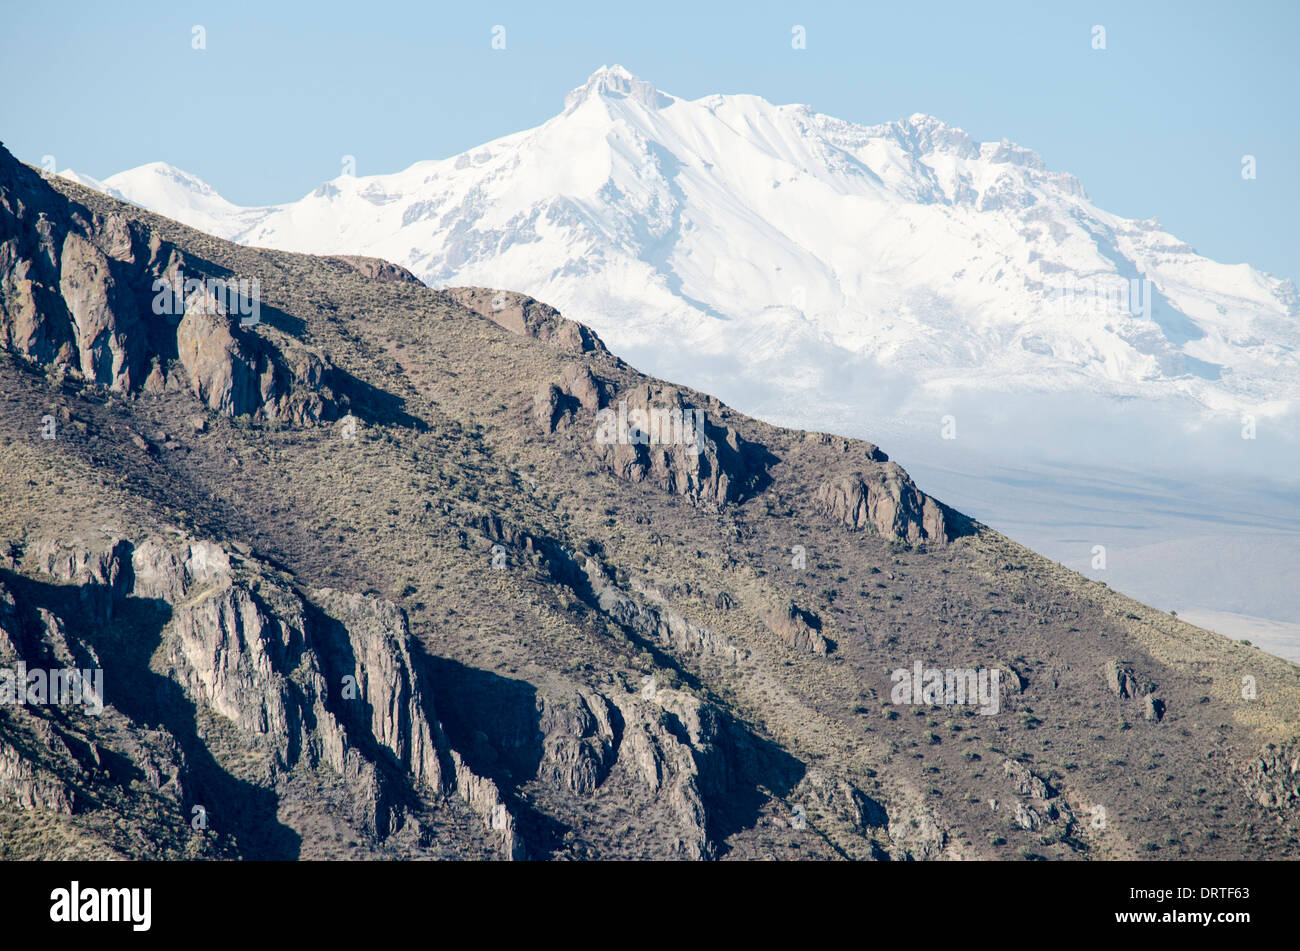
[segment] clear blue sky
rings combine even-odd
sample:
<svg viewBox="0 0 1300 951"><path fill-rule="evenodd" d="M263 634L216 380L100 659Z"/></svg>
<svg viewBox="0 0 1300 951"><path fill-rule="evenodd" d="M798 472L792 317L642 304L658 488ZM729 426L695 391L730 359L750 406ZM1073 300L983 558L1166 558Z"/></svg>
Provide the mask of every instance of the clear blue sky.
<svg viewBox="0 0 1300 951"><path fill-rule="evenodd" d="M0 0L0 138L18 157L38 164L44 155L96 178L158 159L195 173L239 205L294 200L340 172L340 155L356 155L358 175L395 171L417 160L451 156L489 139L538 124L560 110L564 94L600 65L618 62L671 94L693 99L714 92L754 93L776 102L801 102L852 122L875 123L925 111L984 139L1008 138L1040 152L1051 167L1077 174L1099 206L1131 218L1159 217L1166 228L1206 255L1231 263L1243 261L1300 281L1300 54L1300 2L1042 2L987 5L967 2L894 3L594 3L412 2L280 3L236 0L125 4ZM791 49L792 25L806 27L807 50ZM1257 179L1241 179L1242 155L1256 156ZM191 27L205 26L207 50L191 49ZM1107 50L1092 50L1092 26L1106 27ZM491 49L492 27L505 26L506 50Z"/></svg>

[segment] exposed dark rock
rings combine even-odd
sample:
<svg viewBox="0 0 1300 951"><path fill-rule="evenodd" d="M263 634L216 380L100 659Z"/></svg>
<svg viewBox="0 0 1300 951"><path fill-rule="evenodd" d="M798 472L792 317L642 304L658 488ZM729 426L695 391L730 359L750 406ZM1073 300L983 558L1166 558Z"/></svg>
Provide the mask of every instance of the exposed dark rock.
<svg viewBox="0 0 1300 951"><path fill-rule="evenodd" d="M634 483L649 483L671 494L683 496L700 506L715 509L748 497L765 484L768 454L764 448L745 442L734 428L710 421L706 411L689 403L678 388L668 385L642 384L617 393L597 415L594 428L594 450L598 458L618 477Z"/></svg>
<svg viewBox="0 0 1300 951"><path fill-rule="evenodd" d="M811 769L791 796L806 804L815 812L836 817L861 833L874 828L886 828L890 820L884 807L845 779L829 774L819 769Z"/></svg>
<svg viewBox="0 0 1300 951"><path fill-rule="evenodd" d="M893 462L883 462L877 468L822 482L815 494L815 503L823 514L854 531L871 528L885 537L915 544L923 542L942 545L954 537L943 508L938 502L918 490L904 471Z"/></svg>
<svg viewBox="0 0 1300 951"><path fill-rule="evenodd" d="M286 338L278 346L241 324L242 314L230 313L226 297L212 294L208 281L230 283L233 277L186 255L143 227L118 215L100 216L64 197L34 172L0 149L0 346L83 383L101 385L115 392L160 394L168 389L173 354L194 393L207 408L231 416L254 415L302 424L333 417L336 403L330 387L331 368L325 356Z"/></svg>
<svg viewBox="0 0 1300 951"><path fill-rule="evenodd" d="M820 634L821 624L820 619L814 614L800 609L792 601L787 601L766 611L763 618L768 627L785 643L794 649L824 656L828 651L828 641Z"/></svg>
<svg viewBox="0 0 1300 951"><path fill-rule="evenodd" d="M534 416L537 423L544 432L551 433L568 427L576 421L581 410L586 410L588 414L594 413L606 405L608 384L594 376L586 364L573 364L567 367L558 381L541 385L534 398Z"/></svg>
<svg viewBox="0 0 1300 951"><path fill-rule="evenodd" d="M597 335L583 324L566 319L553 307L517 292L478 287L455 287L443 289L440 293L454 302L516 334L533 338L572 353L603 352L607 349Z"/></svg>
<svg viewBox="0 0 1300 951"><path fill-rule="evenodd" d="M274 771L289 772L300 764L328 766L351 787L357 813L380 840L403 827L404 784L415 784L436 798L455 791L481 815L486 828L498 835L506 855L523 855L511 813L489 781L477 777L448 746L408 644L410 636L405 615L388 601L323 588L312 592L310 601L247 557L236 559L225 549L209 542L169 542L156 538L135 545L117 538L98 551L47 540L36 545L37 564L47 575L87 590L104 590L115 599L144 598L170 605L170 619L164 645L171 676L195 703L230 721L253 745L269 754ZM28 781L26 798L36 795Z"/></svg>
<svg viewBox="0 0 1300 951"><path fill-rule="evenodd" d="M1153 692L1155 688L1149 683L1139 681L1132 668L1116 659L1112 659L1107 664L1104 670L1107 684L1112 693L1122 699L1135 698Z"/></svg>
<svg viewBox="0 0 1300 951"><path fill-rule="evenodd" d="M374 280L392 283L405 283L425 286L412 272L407 269L383 259L357 255L332 255L329 260L338 262L350 270Z"/></svg>
<svg viewBox="0 0 1300 951"><path fill-rule="evenodd" d="M1040 777L1035 774L1027 767L1013 760L1007 759L1002 763L1004 772L1011 781L1013 788L1017 794L1036 800L1044 801L1055 797L1057 793Z"/></svg>
<svg viewBox="0 0 1300 951"><path fill-rule="evenodd" d="M1144 718L1149 721L1158 722L1162 720L1165 712L1165 704L1163 700L1157 698L1151 694L1147 694L1144 698Z"/></svg>
<svg viewBox="0 0 1300 951"><path fill-rule="evenodd" d="M1300 743L1291 742L1283 744L1270 743L1261 748L1258 755L1237 767L1237 780L1252 800L1265 808L1290 813L1300 808Z"/></svg>

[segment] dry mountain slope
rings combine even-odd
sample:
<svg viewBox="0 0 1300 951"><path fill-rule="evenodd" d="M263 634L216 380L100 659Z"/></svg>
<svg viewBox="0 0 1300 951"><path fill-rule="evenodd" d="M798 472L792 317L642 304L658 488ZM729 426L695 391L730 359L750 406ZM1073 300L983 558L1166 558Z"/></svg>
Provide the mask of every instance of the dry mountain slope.
<svg viewBox="0 0 1300 951"><path fill-rule="evenodd" d="M1300 668L1152 611L1038 557L929 498L874 445L777 428L741 416L707 395L642 375L611 354L590 331L524 296L470 287L436 293L387 262L256 250L227 243L29 168L0 153L0 667L103 667L105 708L0 704L0 855L13 856L916 858L1294 857ZM922 667L998 669L1000 708L891 702L891 670ZM154 314L155 279L184 275L259 282L260 322L245 326L194 289L174 315ZM639 410L704 414L697 447L597 440L602 420Z"/></svg>

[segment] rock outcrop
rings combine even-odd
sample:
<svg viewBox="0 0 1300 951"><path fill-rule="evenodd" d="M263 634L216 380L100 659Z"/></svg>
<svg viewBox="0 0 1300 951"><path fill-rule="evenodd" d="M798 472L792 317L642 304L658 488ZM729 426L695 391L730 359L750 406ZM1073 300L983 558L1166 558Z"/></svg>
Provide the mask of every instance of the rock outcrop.
<svg viewBox="0 0 1300 951"><path fill-rule="evenodd" d="M340 690L345 699L355 699L370 710L369 731L381 747L390 752L401 770L439 794L449 788L440 760L440 751L448 748L440 726L431 714L433 705L411 655L410 635L405 614L390 601L327 589L313 591L311 600L347 631L346 641L335 648L351 649L351 657L335 657L336 671L349 670L341 678L354 677ZM347 693L350 686L355 686L355 698Z"/></svg>
<svg viewBox="0 0 1300 951"><path fill-rule="evenodd" d="M171 605L171 620L165 640L170 678L179 683L188 697L232 722L250 741L267 752L276 771L290 771L302 760L311 768L324 763L349 782L359 814L365 817L374 835L383 838L401 826L401 784L407 780L424 784L435 795L445 791L436 758L427 751L434 728L425 713L412 707L411 673L391 606L378 601L364 606L321 591L322 600L354 620L355 632L329 616L327 605L310 603L282 581L211 543L148 540L135 549L133 560L137 596L152 597ZM376 672L393 676L379 685Z"/></svg>
<svg viewBox="0 0 1300 951"><path fill-rule="evenodd" d="M1124 664L1117 660L1113 659L1103 668L1107 684L1112 693L1121 699L1137 697L1141 691L1138 681L1131 667Z"/></svg>
<svg viewBox="0 0 1300 951"><path fill-rule="evenodd" d="M455 784L458 792L482 819L487 829L498 836L506 856L512 860L523 860L527 858L527 850L518 833L515 818L502 797L499 788L491 779L478 775L465 764L459 752L454 750L449 754L453 765Z"/></svg>
<svg viewBox="0 0 1300 951"><path fill-rule="evenodd" d="M1104 666L1103 671L1108 688L1119 699L1140 699L1142 704L1142 716L1147 721L1157 723L1163 720L1166 710L1166 704L1164 700L1156 696L1157 687L1149 681L1139 679L1131 667L1117 659L1112 659Z"/></svg>
<svg viewBox="0 0 1300 951"><path fill-rule="evenodd" d="M554 382L541 384L534 397L534 419L543 432L550 433L567 428L577 420L582 409L592 414L606 406L609 386L606 382L596 377L584 363L574 363L567 367L560 378Z"/></svg>
<svg viewBox="0 0 1300 951"><path fill-rule="evenodd" d="M689 654L706 654L734 664L749 653L707 627L694 622L670 605L658 589L636 581L631 582L626 590L618 586L597 558L576 556L560 546L532 535L493 516L470 515L463 518L463 524L482 533L484 546L495 541L513 550L512 558L520 558L546 570L553 579L567 587L572 594L600 612L629 633L650 643Z"/></svg>
<svg viewBox="0 0 1300 951"><path fill-rule="evenodd" d="M797 650L824 656L828 653L829 643L821 633L821 621L815 614L802 610L791 601L786 600L766 611L763 616L763 620L770 630L786 644Z"/></svg>
<svg viewBox="0 0 1300 951"><path fill-rule="evenodd" d="M137 544L115 537L96 547L42 540L34 549L36 568L58 581L105 593L116 601L129 597L166 605L169 618L161 644L168 676L192 702L229 721L251 746L266 754L271 768L264 781L271 784L300 765L331 768L351 790L354 816L380 840L394 833L405 823L405 802L412 795L439 798L455 792L477 811L508 857L526 854L507 804L491 781L475 775L449 746L438 720L430 688L414 658L405 613L384 599L320 588L305 595L259 563L208 541L153 538ZM25 799L48 801L53 794L23 778ZM21 642L7 635L0 639L0 651L18 652ZM0 597L0 622L14 613L13 599ZM556 746L556 763L575 759ZM12 788L24 776L11 768ZM65 645L60 653L75 653L78 645Z"/></svg>
<svg viewBox="0 0 1300 951"><path fill-rule="evenodd" d="M649 599L661 601L660 605L646 604L619 588L595 559L586 558L582 567L595 607L627 630L651 643L690 654L707 654L733 664L749 654L708 628L694 623L662 601L662 596L643 587L639 591Z"/></svg>
<svg viewBox="0 0 1300 951"><path fill-rule="evenodd" d="M192 391L209 409L230 416L258 415L299 424L318 422L338 415L334 395L328 383L332 371L324 356L304 347L292 347L279 352L256 335L243 329L228 315L199 301L189 303L175 333L178 358L188 377Z"/></svg>
<svg viewBox="0 0 1300 951"><path fill-rule="evenodd" d="M35 809L68 815L74 813L74 794L65 784L48 774L43 774L13 745L0 736L0 805L12 804L21 809Z"/></svg>
<svg viewBox="0 0 1300 951"><path fill-rule="evenodd" d="M120 813L124 801L150 800L149 808L179 824L186 795L184 755L168 733L133 723L109 702L98 649L72 632L86 624L102 625L99 598L50 599L50 605L60 604L60 614L15 594L30 590L30 581L12 576L0 583L0 757L0 804L63 816L79 816L96 810ZM82 590L116 590L100 586L119 578L121 545L111 543L102 550L76 553L74 547L43 544L37 557Z"/></svg>
<svg viewBox="0 0 1300 951"><path fill-rule="evenodd" d="M125 392L143 384L148 370L145 317L130 264L142 237L139 228L120 219L103 220L72 204L48 186L35 171L18 162L0 146L0 345L34 362L65 371L77 379Z"/></svg>
<svg viewBox="0 0 1300 951"><path fill-rule="evenodd" d="M814 500L817 509L824 515L853 531L872 529L884 537L913 544L925 543L943 545L953 538L943 506L917 489L907 473L893 462L883 462L868 470L826 480L816 490Z"/></svg>
<svg viewBox="0 0 1300 951"><path fill-rule="evenodd" d="M949 844L948 833L940 824L930 810L920 805L908 804L892 810L888 819L887 832L892 845L889 851L889 858L894 861L933 861L943 858Z"/></svg>
<svg viewBox="0 0 1300 951"><path fill-rule="evenodd" d="M124 393L161 392L183 384L209 409L231 416L252 415L302 424L336 416L336 399L331 387L332 369L326 357L286 337L277 345L243 324L245 316L231 305L261 308L260 301L239 296L249 284L182 253L143 225L116 215L101 216L66 198L0 146L0 346L76 381Z"/></svg>
<svg viewBox="0 0 1300 951"><path fill-rule="evenodd" d="M1066 835L1073 829L1074 817L1069 807L1054 788L1022 763L1008 759L1003 762L1003 771L1016 795L1022 798L1012 801L1012 821L1022 829L1032 831L1041 830L1048 826L1055 826L1060 835Z"/></svg>
<svg viewBox="0 0 1300 951"><path fill-rule="evenodd" d="M635 483L647 483L709 509L717 509L755 493L766 477L764 448L744 441L734 428L711 421L706 410L691 404L676 386L644 383L619 392L595 417L594 450L601 462L617 477Z"/></svg>
<svg viewBox="0 0 1300 951"><path fill-rule="evenodd" d="M1291 813L1300 809L1300 743L1292 742L1283 744L1270 743L1261 748L1258 755L1237 767L1237 779L1251 800L1268 809Z"/></svg>
<svg viewBox="0 0 1300 951"><path fill-rule="evenodd" d="M602 783L613 765L621 734L619 713L604 696L589 690L582 690L558 703L544 698L540 703L538 727L543 737L543 753L538 775L580 796L589 793Z"/></svg>
<svg viewBox="0 0 1300 951"><path fill-rule="evenodd" d="M1146 694L1143 699L1143 711L1144 719L1154 722L1159 722L1163 719L1165 711L1165 702L1151 694Z"/></svg>
<svg viewBox="0 0 1300 951"><path fill-rule="evenodd" d="M819 815L831 818L847 825L860 834L872 829L887 828L889 821L888 813L883 806L848 781L819 769L810 769L791 797L806 806L808 819L815 820Z"/></svg>
<svg viewBox="0 0 1300 951"><path fill-rule="evenodd" d="M680 857L695 860L710 858L717 853L709 835L708 820L701 787L703 780L698 759L705 751L696 749L672 727L676 718L664 708L675 698L675 692L650 689L637 694L614 698L625 723L623 743L619 759L623 767L655 799L662 803L675 825L674 849Z"/></svg>
<svg viewBox="0 0 1300 951"><path fill-rule="evenodd" d="M1034 800L1043 801L1056 797L1056 792L1040 777L1035 774L1027 767L1020 763L1010 759L1003 761L1003 770L1010 781L1013 789L1019 795L1028 797Z"/></svg>
<svg viewBox="0 0 1300 951"><path fill-rule="evenodd" d="M477 287L455 287L443 289L440 293L450 300L516 334L538 340L564 351L578 354L596 351L606 352L605 346L596 334L583 324L565 318L553 307L517 292Z"/></svg>
<svg viewBox="0 0 1300 951"><path fill-rule="evenodd" d="M380 258L357 255L333 255L328 260L338 262L348 270L373 280L392 283L405 283L424 286L422 282L409 270L401 266Z"/></svg>
<svg viewBox="0 0 1300 951"><path fill-rule="evenodd" d="M83 610L102 624L112 621L115 603L129 590L132 583L131 550L125 542L115 542L104 548L90 548L80 544L64 546L48 538L38 542L33 553L38 570L55 578L63 583L77 586Z"/></svg>

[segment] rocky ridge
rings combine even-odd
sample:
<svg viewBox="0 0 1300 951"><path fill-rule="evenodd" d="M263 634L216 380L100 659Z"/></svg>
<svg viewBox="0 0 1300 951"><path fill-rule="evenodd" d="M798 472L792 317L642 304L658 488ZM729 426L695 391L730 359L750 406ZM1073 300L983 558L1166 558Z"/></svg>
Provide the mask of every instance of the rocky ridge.
<svg viewBox="0 0 1300 951"><path fill-rule="evenodd" d="M127 356L143 338L147 382L88 379L66 353L11 344L0 371L0 513L0 578L12 600L11 661L105 667L104 714L37 706L1 711L0 849L6 854L271 857L740 858L1110 857L1164 850L1181 855L1288 854L1287 756L1256 755L1263 741L1288 742L1300 704L1295 670L1076 578L928 498L871 443L779 429L742 416L711 396L643 376L539 305L515 296L518 317L500 322L377 263L239 249L68 185L42 199L39 175L5 170L51 209L43 226L5 192L7 283L0 285L3 326L59 326L63 296L23 325L29 295L18 274L36 274L32 237L56 225L106 242L113 217L215 273L259 278L263 321L194 331L203 358L181 359L183 316L155 327L152 308L137 315L147 339L114 311ZM890 701L889 672L917 661L961 669L995 667L1008 674L998 711ZM254 352L278 365L314 353L322 372L302 372L290 396L323 408L299 414L245 386ZM699 441L641 439L647 429L699 412ZM1069 820L1103 803L1110 825ZM1241 697L1241 670L1258 682L1257 701Z"/></svg>

